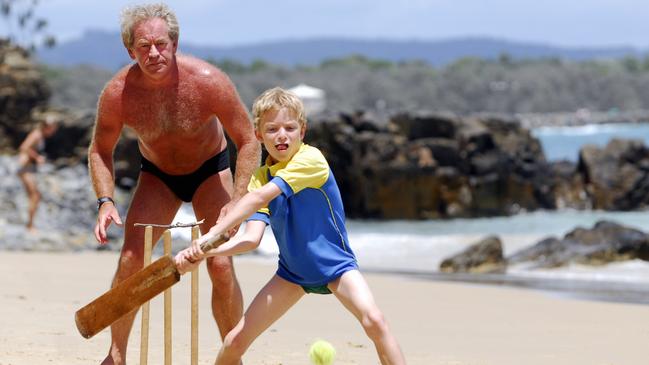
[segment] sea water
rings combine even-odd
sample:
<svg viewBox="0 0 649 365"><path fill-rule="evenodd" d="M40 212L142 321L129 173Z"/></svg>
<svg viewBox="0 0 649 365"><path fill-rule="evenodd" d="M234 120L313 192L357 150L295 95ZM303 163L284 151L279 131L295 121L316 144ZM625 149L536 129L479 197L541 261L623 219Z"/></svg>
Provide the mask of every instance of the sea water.
<svg viewBox="0 0 649 365"><path fill-rule="evenodd" d="M361 267L366 270L407 274L446 280L454 278L440 274L439 265L444 259L456 254L487 236L494 235L501 239L505 258L548 237L560 238L577 227L590 228L599 220L610 220L626 226L649 232L649 211L619 212L561 210L523 213L512 216L468 219L405 221L348 220L347 227L350 244L357 256ZM649 304L649 261L631 260L600 266L590 266L574 264L554 269L532 269L524 265L509 267L506 275L459 277L471 281L489 280L493 282L545 289L575 294L580 292L590 298L599 296L606 300L617 300ZM641 124L590 125L589 126L541 128L532 132L540 139L548 160L565 159L575 161L579 148L588 143L604 146L611 138L634 138L649 141L649 125ZM277 246L271 232L268 228L260 247L248 257L273 261L277 259ZM190 205L184 205L175 220L188 223L194 219ZM189 232L176 232L177 238L189 241Z"/></svg>

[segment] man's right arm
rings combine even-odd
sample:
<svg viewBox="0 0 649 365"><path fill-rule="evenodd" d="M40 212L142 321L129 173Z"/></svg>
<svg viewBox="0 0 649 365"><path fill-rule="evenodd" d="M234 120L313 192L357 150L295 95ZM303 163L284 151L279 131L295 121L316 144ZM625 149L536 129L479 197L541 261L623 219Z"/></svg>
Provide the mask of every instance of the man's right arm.
<svg viewBox="0 0 649 365"><path fill-rule="evenodd" d="M121 92L115 81L110 81L99 97L96 120L88 155L89 171L94 191L97 197L113 197L114 189L113 152L121 133L123 126L121 114ZM98 214L97 223L94 230L97 241L103 244L107 243L106 230L113 220L119 225L123 224L113 203L108 202L101 205Z"/></svg>

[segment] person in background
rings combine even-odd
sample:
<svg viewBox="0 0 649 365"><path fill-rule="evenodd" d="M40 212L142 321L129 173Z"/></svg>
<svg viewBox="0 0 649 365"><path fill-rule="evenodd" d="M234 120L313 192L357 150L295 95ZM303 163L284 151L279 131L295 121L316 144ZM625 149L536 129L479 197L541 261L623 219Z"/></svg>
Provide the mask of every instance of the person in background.
<svg viewBox="0 0 649 365"><path fill-rule="evenodd" d="M41 199L41 195L38 189L36 178L37 166L46 162L45 149L46 140L54 134L58 128L58 119L52 115L47 115L27 136L19 147L18 162L19 167L17 173L27 193L28 201L28 219L26 225L27 230L31 232L35 231L34 224L34 219Z"/></svg>

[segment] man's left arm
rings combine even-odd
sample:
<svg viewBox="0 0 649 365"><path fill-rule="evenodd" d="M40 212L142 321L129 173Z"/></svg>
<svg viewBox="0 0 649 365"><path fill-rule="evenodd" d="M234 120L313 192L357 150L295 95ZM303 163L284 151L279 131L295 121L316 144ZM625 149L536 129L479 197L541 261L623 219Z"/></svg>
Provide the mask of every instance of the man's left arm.
<svg viewBox="0 0 649 365"><path fill-rule="evenodd" d="M253 125L245 106L240 99L234 85L228 77L219 70L215 76L218 80L218 90L216 93L215 112L222 124L226 132L237 148L236 170L234 178L234 190L231 202L222 210L221 215L222 215L247 192L247 187L251 176L254 171L260 164L261 146L255 137Z"/></svg>

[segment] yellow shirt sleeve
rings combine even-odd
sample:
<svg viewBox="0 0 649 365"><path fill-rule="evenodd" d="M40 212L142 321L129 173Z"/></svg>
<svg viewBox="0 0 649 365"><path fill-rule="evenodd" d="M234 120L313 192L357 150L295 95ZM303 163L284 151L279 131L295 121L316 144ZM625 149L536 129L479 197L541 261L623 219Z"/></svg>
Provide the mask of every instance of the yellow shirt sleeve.
<svg viewBox="0 0 649 365"><path fill-rule="evenodd" d="M294 195L306 188L319 188L323 186L329 177L329 166L325 158L317 148L305 145L299 150L286 166L278 171L275 176L282 178L291 188Z"/></svg>
<svg viewBox="0 0 649 365"><path fill-rule="evenodd" d="M254 191L260 188L265 185L268 181L267 177L268 175L268 169L265 166L259 167L251 177L247 190L250 192ZM258 212L263 214L270 215L269 209L267 206L258 210Z"/></svg>

